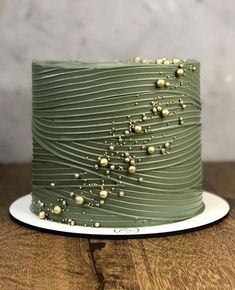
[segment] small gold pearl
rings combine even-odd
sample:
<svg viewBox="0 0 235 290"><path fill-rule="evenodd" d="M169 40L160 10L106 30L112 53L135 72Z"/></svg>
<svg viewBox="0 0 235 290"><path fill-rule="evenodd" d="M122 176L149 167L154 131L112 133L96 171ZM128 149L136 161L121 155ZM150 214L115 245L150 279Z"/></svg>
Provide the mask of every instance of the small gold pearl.
<svg viewBox="0 0 235 290"><path fill-rule="evenodd" d="M137 180L140 182L143 182L143 177L141 177Z"/></svg>
<svg viewBox="0 0 235 290"><path fill-rule="evenodd" d="M40 211L39 214L38 214L40 219L45 219L46 215L47 214L43 211Z"/></svg>
<svg viewBox="0 0 235 290"><path fill-rule="evenodd" d="M164 117L170 116L169 115L170 113L168 109L164 109L161 111L161 115Z"/></svg>
<svg viewBox="0 0 235 290"><path fill-rule="evenodd" d="M129 135L130 132L127 130L125 131L125 135Z"/></svg>
<svg viewBox="0 0 235 290"><path fill-rule="evenodd" d="M135 160L133 158L130 162L131 165L135 165Z"/></svg>
<svg viewBox="0 0 235 290"><path fill-rule="evenodd" d="M110 168L112 170L116 169L115 168L115 165L111 165Z"/></svg>
<svg viewBox="0 0 235 290"><path fill-rule="evenodd" d="M143 58L142 63L147 64L149 63L149 60L148 59L144 59Z"/></svg>
<svg viewBox="0 0 235 290"><path fill-rule="evenodd" d="M185 103L184 105L183 103L182 108L185 109L186 107Z"/></svg>
<svg viewBox="0 0 235 290"><path fill-rule="evenodd" d="M161 112L162 111L162 107L160 106L158 106L157 109L158 112Z"/></svg>
<svg viewBox="0 0 235 290"><path fill-rule="evenodd" d="M125 154L125 157L129 157L129 152L125 152L124 156Z"/></svg>
<svg viewBox="0 0 235 290"><path fill-rule="evenodd" d="M75 173L74 176L75 179L77 179L81 176L80 175L79 173Z"/></svg>
<svg viewBox="0 0 235 290"><path fill-rule="evenodd" d="M169 60L165 60L163 63L166 65L169 65L170 63L170 61Z"/></svg>
<svg viewBox="0 0 235 290"><path fill-rule="evenodd" d="M73 197L74 196L74 192L70 192L70 196Z"/></svg>
<svg viewBox="0 0 235 290"><path fill-rule="evenodd" d="M159 151L163 154L165 154L166 150L163 148Z"/></svg>
<svg viewBox="0 0 235 290"><path fill-rule="evenodd" d="M169 148L170 147L170 143L168 142L167 141L164 145L165 148Z"/></svg>
<svg viewBox="0 0 235 290"><path fill-rule="evenodd" d="M133 166L129 166L128 171L128 172L133 174L134 173L136 172L136 167L132 165Z"/></svg>
<svg viewBox="0 0 235 290"><path fill-rule="evenodd" d="M105 190L101 190L100 193L100 197L103 198L107 198L108 194L109 193Z"/></svg>
<svg viewBox="0 0 235 290"><path fill-rule="evenodd" d="M194 71L196 71L196 67L195 66L191 69Z"/></svg>
<svg viewBox="0 0 235 290"><path fill-rule="evenodd" d="M51 187L55 187L55 183L53 182L49 185L51 185Z"/></svg>
<svg viewBox="0 0 235 290"><path fill-rule="evenodd" d="M135 133L141 133L142 129L143 128L139 125L135 126L134 129Z"/></svg>
<svg viewBox="0 0 235 290"><path fill-rule="evenodd" d="M153 113L156 113L157 112L157 108L155 107L152 108Z"/></svg>
<svg viewBox="0 0 235 290"><path fill-rule="evenodd" d="M71 224L72 226L76 224L75 223L73 220L70 222L70 226Z"/></svg>
<svg viewBox="0 0 235 290"><path fill-rule="evenodd" d="M100 165L100 166L104 167L108 165L108 159L106 158L101 158L99 163Z"/></svg>
<svg viewBox="0 0 235 290"><path fill-rule="evenodd" d="M62 210L60 206L56 206L53 208L53 212L56 214L60 214Z"/></svg>
<svg viewBox="0 0 235 290"><path fill-rule="evenodd" d="M174 59L172 60L173 64L177 64L180 63L180 60L178 59Z"/></svg>
<svg viewBox="0 0 235 290"><path fill-rule="evenodd" d="M170 85L169 81L168 83L167 81L165 84L166 87L169 87Z"/></svg>
<svg viewBox="0 0 235 290"><path fill-rule="evenodd" d="M96 228L100 227L100 223L96 222L95 225L95 227L98 227Z"/></svg>
<svg viewBox="0 0 235 290"><path fill-rule="evenodd" d="M165 86L165 80L161 79L160 79L156 81L155 84L155 85L157 88L161 88Z"/></svg>
<svg viewBox="0 0 235 290"><path fill-rule="evenodd" d="M128 158L125 158L125 161L126 163L130 162L130 158L126 157Z"/></svg>
<svg viewBox="0 0 235 290"><path fill-rule="evenodd" d="M38 206L41 207L45 206L44 205L44 203L39 200L38 202Z"/></svg>
<svg viewBox="0 0 235 290"><path fill-rule="evenodd" d="M158 59L156 59L155 62L157 64L162 64L163 62L164 61L160 58Z"/></svg>
<svg viewBox="0 0 235 290"><path fill-rule="evenodd" d="M138 55L136 58L135 56L134 62L136 63L140 63L141 61L141 59Z"/></svg>
<svg viewBox="0 0 235 290"><path fill-rule="evenodd" d="M84 197L80 196L76 196L75 198L75 202L80 205L84 203Z"/></svg>
<svg viewBox="0 0 235 290"><path fill-rule="evenodd" d="M155 147L153 146L149 146L147 149L147 153L149 154L153 154L155 151Z"/></svg>
<svg viewBox="0 0 235 290"><path fill-rule="evenodd" d="M114 150L114 146L111 145L109 148L112 152Z"/></svg>
<svg viewBox="0 0 235 290"><path fill-rule="evenodd" d="M181 68L177 70L176 73L177 76L180 77L184 74L184 70Z"/></svg>
<svg viewBox="0 0 235 290"><path fill-rule="evenodd" d="M120 191L119 194L120 197L123 197L124 195L124 191Z"/></svg>

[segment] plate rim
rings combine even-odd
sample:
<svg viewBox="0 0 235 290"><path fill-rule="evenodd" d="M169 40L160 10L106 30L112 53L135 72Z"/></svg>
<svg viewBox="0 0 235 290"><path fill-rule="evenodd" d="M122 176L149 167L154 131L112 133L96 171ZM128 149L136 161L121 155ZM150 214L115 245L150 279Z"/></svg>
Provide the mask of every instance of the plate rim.
<svg viewBox="0 0 235 290"><path fill-rule="evenodd" d="M36 215L31 212L30 207L32 197L30 193L18 198L13 202L11 204L9 208L10 215L15 219L26 225L32 226L38 229L48 230L56 233L66 233L92 236L96 235L101 236L138 236L158 234L169 234L188 231L189 230L194 230L213 223L220 220L226 216L230 209L229 203L222 197L207 191L203 191L203 201L205 205L204 211L196 216L185 220L161 225L142 227L118 227L112 228L102 227L98 228L75 225L73 226L47 220L40 220ZM208 199L212 199L215 208L221 206L220 211L214 212L217 214L210 215L210 211L213 211L213 205L208 203ZM207 217L208 219L204 221L203 217Z"/></svg>

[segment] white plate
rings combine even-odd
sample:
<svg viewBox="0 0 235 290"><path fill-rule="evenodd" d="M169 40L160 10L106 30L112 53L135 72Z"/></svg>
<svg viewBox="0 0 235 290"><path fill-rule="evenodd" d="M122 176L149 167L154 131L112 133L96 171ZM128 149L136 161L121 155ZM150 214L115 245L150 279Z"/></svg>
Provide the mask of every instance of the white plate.
<svg viewBox="0 0 235 290"><path fill-rule="evenodd" d="M42 220L40 219L30 211L31 198L31 193L18 199L12 203L9 209L12 216L18 220L29 225L44 229L55 231L71 233L93 235L123 236L130 235L139 235L156 234L176 232L186 230L192 229L210 224L224 217L229 211L229 204L222 198L214 194L207 192L203 192L203 199L205 206L205 210L200 214L190 219L174 223L167 224L154 226L126 228L108 228L102 227L98 228L79 226L73 226L50 221L48 220Z"/></svg>

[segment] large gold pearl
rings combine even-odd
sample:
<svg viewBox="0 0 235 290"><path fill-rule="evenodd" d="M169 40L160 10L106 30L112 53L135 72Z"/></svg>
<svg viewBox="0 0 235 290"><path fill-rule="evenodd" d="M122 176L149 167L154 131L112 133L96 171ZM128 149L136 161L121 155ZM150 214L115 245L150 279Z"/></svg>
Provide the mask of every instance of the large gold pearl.
<svg viewBox="0 0 235 290"><path fill-rule="evenodd" d="M177 70L176 73L177 76L180 77L184 74L184 70L181 68Z"/></svg>
<svg viewBox="0 0 235 290"><path fill-rule="evenodd" d="M160 79L156 81L155 84L155 85L157 88L161 88L165 86L165 80L161 79Z"/></svg>
<svg viewBox="0 0 235 290"><path fill-rule="evenodd" d="M108 159L106 158L101 158L99 163L100 165L100 166L104 167L108 165Z"/></svg>
<svg viewBox="0 0 235 290"><path fill-rule="evenodd" d="M62 210L60 206L56 206L53 208L53 212L56 214L60 214Z"/></svg>
<svg viewBox="0 0 235 290"><path fill-rule="evenodd" d="M162 117L165 117L169 116L170 113L168 109L163 109L161 112Z"/></svg>
<svg viewBox="0 0 235 290"><path fill-rule="evenodd" d="M103 198L107 198L108 194L109 193L105 190L101 190L100 193L100 197Z"/></svg>
<svg viewBox="0 0 235 290"><path fill-rule="evenodd" d="M143 128L139 125L135 126L134 129L135 133L141 133L142 129Z"/></svg>
<svg viewBox="0 0 235 290"><path fill-rule="evenodd" d="M45 219L46 215L47 214L43 211L40 211L39 214L39 218L41 219Z"/></svg>
<svg viewBox="0 0 235 290"><path fill-rule="evenodd" d="M149 146L147 149L148 154L153 154L155 151L155 147L153 146Z"/></svg>
<svg viewBox="0 0 235 290"><path fill-rule="evenodd" d="M128 172L133 174L134 173L136 172L136 167L134 166L129 166L128 171Z"/></svg>
<svg viewBox="0 0 235 290"><path fill-rule="evenodd" d="M84 203L84 197L80 196L76 196L75 198L75 202L80 205Z"/></svg>

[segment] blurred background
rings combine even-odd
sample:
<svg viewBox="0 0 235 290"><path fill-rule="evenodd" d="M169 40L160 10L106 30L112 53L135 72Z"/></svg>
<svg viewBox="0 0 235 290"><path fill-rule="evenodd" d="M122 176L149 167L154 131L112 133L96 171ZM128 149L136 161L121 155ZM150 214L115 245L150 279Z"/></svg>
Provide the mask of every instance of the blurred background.
<svg viewBox="0 0 235 290"><path fill-rule="evenodd" d="M125 59L136 56L142 56L148 58L166 57L191 58L201 60L201 93L203 109L202 114L203 160L235 160L235 101L234 92L235 70L235 2L227 0L166 0L162 1L152 0L48 0L0 0L0 163L21 162L31 161L32 150L31 131L31 63L33 59L76 59L88 61L104 59Z"/></svg>

